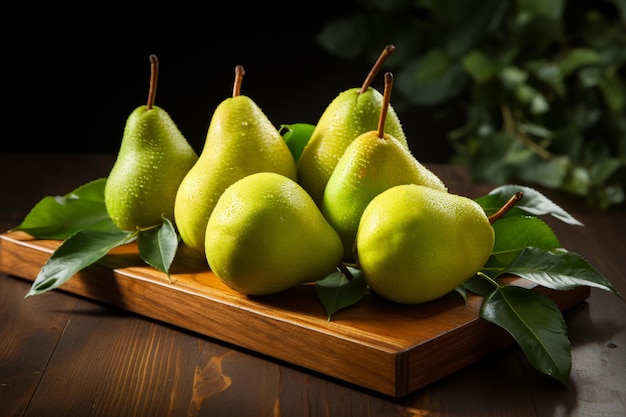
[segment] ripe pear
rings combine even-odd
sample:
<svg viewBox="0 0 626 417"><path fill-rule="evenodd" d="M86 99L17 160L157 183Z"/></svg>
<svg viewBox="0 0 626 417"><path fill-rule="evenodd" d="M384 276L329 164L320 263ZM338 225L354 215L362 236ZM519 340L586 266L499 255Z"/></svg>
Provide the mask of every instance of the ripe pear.
<svg viewBox="0 0 626 417"><path fill-rule="evenodd" d="M203 149L197 161L184 178L176 195L174 215L182 242L204 257L205 250L205 231L209 217L219 198L226 188L238 180L250 174L263 171L275 172L296 180L296 164L290 150L277 129L254 101L250 97L239 94L244 73L244 68L238 64L235 69L235 79L232 96L222 101L215 110L210 121Z"/></svg>
<svg viewBox="0 0 626 417"><path fill-rule="evenodd" d="M436 299L448 293L481 270L490 256L494 245L494 232L491 222L480 205L467 197L415 184L405 184L390 188L376 196L365 209L361 218L356 239L357 261L363 277L371 290L384 298L398 303L413 304L422 303Z"/></svg>
<svg viewBox="0 0 626 417"><path fill-rule="evenodd" d="M370 86L371 82L388 56L396 49L393 45L388 45L372 68L361 87L348 89L338 94L326 108L319 119L309 140L303 150L298 163L298 182L308 191L320 207L325 187L337 163L350 143L360 134L377 129L383 100L382 93ZM399 119L394 109L390 105L386 118L385 131L393 136L408 149L407 140Z"/></svg>
<svg viewBox="0 0 626 417"><path fill-rule="evenodd" d="M133 231L161 224L163 216L174 222L174 203L179 184L198 158L197 154L187 141L167 112L154 104L158 75L158 58L154 55L150 55L151 67L151 79L147 104L138 107L129 116L126 122L120 147L116 160L108 176L104 192L105 207L112 220L120 229Z"/></svg>
<svg viewBox="0 0 626 417"><path fill-rule="evenodd" d="M393 77L391 73L386 73L383 105L380 114L378 129L361 134L348 146L336 166L329 179L324 192L321 208L322 213L341 237L344 247L343 261L350 262L354 260L354 244L361 215L370 201L381 192L396 185L413 183L427 186L443 191L447 191L447 187L439 177L418 161L406 147L390 134L384 133L385 114L390 99Z"/></svg>
<svg viewBox="0 0 626 417"><path fill-rule="evenodd" d="M342 245L339 236L327 222L307 192L294 180L283 175L270 172L261 172L246 176L228 187L220 197L208 221L206 229L206 255L209 266L216 276L233 289L244 294L256 296L280 292L301 284L322 279L336 270L342 255Z"/></svg>

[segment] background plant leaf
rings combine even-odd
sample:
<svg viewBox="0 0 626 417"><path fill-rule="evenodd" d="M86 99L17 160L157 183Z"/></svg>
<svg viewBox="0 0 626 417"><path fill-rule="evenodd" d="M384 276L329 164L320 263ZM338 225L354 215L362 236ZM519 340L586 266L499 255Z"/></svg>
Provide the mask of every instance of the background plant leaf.
<svg viewBox="0 0 626 417"><path fill-rule="evenodd" d="M71 236L80 230L94 230L114 232L117 228L110 219L104 204L104 188L106 181L105 177L87 183L77 188L64 196L48 196L39 201L30 211L19 225L11 229L11 231L23 231L38 239L54 239L63 240Z"/></svg>
<svg viewBox="0 0 626 417"><path fill-rule="evenodd" d="M590 286L611 292L623 299L611 283L604 277L583 258L579 255L561 248L552 250L532 247L527 247L521 251L513 261L503 272L519 276L544 287L559 290L568 290L580 286Z"/></svg>
<svg viewBox="0 0 626 417"><path fill-rule="evenodd" d="M433 49L420 58L405 64L398 72L396 84L400 90L405 92L412 105L427 106L437 105L460 94L469 84L469 77L463 70L460 61L455 61L442 50L438 49Z"/></svg>
<svg viewBox="0 0 626 417"><path fill-rule="evenodd" d="M163 223L158 227L140 231L137 238L139 255L147 264L166 274L171 283L170 268L175 257L179 241L179 237L169 219L163 217Z"/></svg>
<svg viewBox="0 0 626 417"><path fill-rule="evenodd" d="M320 301L326 309L328 321L330 321L331 317L334 313L357 303L363 298L367 290L367 286L359 269L348 267L353 278L348 279L345 274L339 271L332 273L325 278L316 282L316 290Z"/></svg>
<svg viewBox="0 0 626 417"><path fill-rule="evenodd" d="M469 0L412 1L400 0L355 0L356 10L352 13L326 22L316 40L327 52L348 60L367 59L374 63L383 44L392 43L398 48L385 65L396 74L395 107L406 114L428 112L424 115L451 130L441 133L449 142L451 153L439 157L467 167L472 181L498 185L514 181L562 190L584 200L590 207L604 209L626 201L626 157L624 111L626 107L626 89L623 75L626 64L624 25L626 18L624 0L612 0L601 2L522 0L491 0L478 2ZM604 158L622 162L621 166L602 175L593 174Z"/></svg>
<svg viewBox="0 0 626 417"><path fill-rule="evenodd" d="M82 269L96 262L106 255L111 249L131 241L134 235L130 232L118 230L112 231L105 231L83 230L79 231L65 240L52 254L42 267L26 296L38 295L59 287Z"/></svg>
<svg viewBox="0 0 626 417"><path fill-rule="evenodd" d="M554 378L563 384L567 385L571 369L571 347L567 334L566 326L559 308L549 297L525 288L510 286L496 288L483 302L480 312L480 317L501 327L510 333L518 344L533 367L539 371Z"/></svg>

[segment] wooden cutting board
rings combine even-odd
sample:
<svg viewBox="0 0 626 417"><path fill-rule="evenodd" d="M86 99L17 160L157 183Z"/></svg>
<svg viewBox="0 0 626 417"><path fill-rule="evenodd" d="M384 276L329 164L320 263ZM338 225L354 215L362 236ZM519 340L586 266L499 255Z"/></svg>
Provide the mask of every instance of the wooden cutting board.
<svg viewBox="0 0 626 417"><path fill-rule="evenodd" d="M209 270L204 260L182 250L177 256L171 270L174 282L170 283L166 275L147 265L139 258L135 243L113 249L102 261L83 270L64 284L59 289L192 331L394 397L404 396L468 365L514 342L505 330L478 317L482 298L468 292L467 303L455 292L426 304L409 306L392 303L370 294L358 304L334 314L330 322L312 284L306 284L279 294L255 298L240 294L226 287ZM0 271L32 281L60 241L35 239L22 232L0 234ZM590 294L588 286L568 291L554 291L538 287L534 289L549 295L563 311L569 309L585 300ZM529 282L511 276L511 283L531 288Z"/></svg>

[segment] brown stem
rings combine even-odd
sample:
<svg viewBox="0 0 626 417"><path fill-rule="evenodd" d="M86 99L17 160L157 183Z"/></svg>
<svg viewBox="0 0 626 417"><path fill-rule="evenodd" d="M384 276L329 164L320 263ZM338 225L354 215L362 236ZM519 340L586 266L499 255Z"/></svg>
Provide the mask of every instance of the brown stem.
<svg viewBox="0 0 626 417"><path fill-rule="evenodd" d="M363 93L367 90L375 76L376 76L383 64L386 60L396 49L394 45L387 45L384 49L371 69L369 73L361 87L359 91L359 94Z"/></svg>
<svg viewBox="0 0 626 417"><path fill-rule="evenodd" d="M393 84L393 73L387 72L384 77L384 90L379 121L378 124L378 138L384 138L384 132L385 122L390 102L391 92Z"/></svg>
<svg viewBox="0 0 626 417"><path fill-rule="evenodd" d="M245 75L245 71L243 66L238 64L235 68L235 78L233 88L233 97L235 97L239 96L244 75Z"/></svg>
<svg viewBox="0 0 626 417"><path fill-rule="evenodd" d="M342 262L339 262L337 266L337 267L340 271L342 273L345 275L347 280L350 281L354 278L353 277L347 266Z"/></svg>
<svg viewBox="0 0 626 417"><path fill-rule="evenodd" d="M147 110L152 109L155 101L157 87L159 67L159 62L157 56L152 53L149 58L151 65L151 73L149 89L148 97L146 106Z"/></svg>
<svg viewBox="0 0 626 417"><path fill-rule="evenodd" d="M491 225L492 224L501 218L514 206L522 199L523 195L523 191L518 191L496 212L490 216L487 217Z"/></svg>

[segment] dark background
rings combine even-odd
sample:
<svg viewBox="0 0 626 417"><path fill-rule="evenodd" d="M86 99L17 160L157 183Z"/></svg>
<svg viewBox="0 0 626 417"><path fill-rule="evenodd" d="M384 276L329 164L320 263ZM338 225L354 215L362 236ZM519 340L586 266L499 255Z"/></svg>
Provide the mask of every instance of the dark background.
<svg viewBox="0 0 626 417"><path fill-rule="evenodd" d="M242 64L246 70L241 93L253 98L275 125L302 122L315 124L325 107L342 90L360 86L373 63L362 59L345 61L326 52L316 43L315 37L328 20L351 13L354 6L350 1L321 0L315 3L315 10L300 5L296 8L280 7L271 3L222 2L219 8L206 1L185 1L162 5L146 2L120 4L87 2L85 6L64 5L53 2L43 4L21 3L5 15L3 57L4 122L8 129L2 135L1 150L59 152L117 152L126 118L132 110L146 101L150 71L148 56L154 52L160 60L160 73L156 104L166 110L195 149L201 151L209 121L216 106L231 94L235 65ZM429 122L427 113L409 109L399 114L415 156L424 162L447 161L449 151L437 128ZM373 86L382 91L382 77L377 77Z"/></svg>

